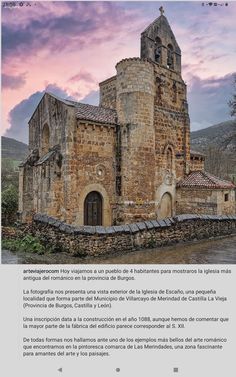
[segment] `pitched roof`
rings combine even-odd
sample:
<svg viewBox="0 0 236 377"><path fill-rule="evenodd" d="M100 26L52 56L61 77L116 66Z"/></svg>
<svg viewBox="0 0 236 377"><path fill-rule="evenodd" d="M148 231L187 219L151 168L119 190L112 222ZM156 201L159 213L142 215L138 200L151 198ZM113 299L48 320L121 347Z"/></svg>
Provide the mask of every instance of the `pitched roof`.
<svg viewBox="0 0 236 377"><path fill-rule="evenodd" d="M77 119L94 121L100 123L109 124L113 125L117 124L117 114L116 110L114 110L98 106L95 106L87 104L79 103L75 103L76 111L76 115Z"/></svg>
<svg viewBox="0 0 236 377"><path fill-rule="evenodd" d="M78 102L66 99L62 99L58 97L54 94L47 92L50 95L67 105L72 106L76 108L76 115L77 119L94 121L95 122L114 125L117 124L117 114L116 110L109 109L104 107L91 105Z"/></svg>
<svg viewBox="0 0 236 377"><path fill-rule="evenodd" d="M204 171L195 171L190 173L187 177L180 181L177 185L177 187L190 188L197 188L216 189L232 189L236 188L236 187L232 182L224 180L209 173Z"/></svg>
<svg viewBox="0 0 236 377"><path fill-rule="evenodd" d="M40 165L47 161L56 154L56 151L54 150L52 150L48 152L44 155L37 161L36 165Z"/></svg>
<svg viewBox="0 0 236 377"><path fill-rule="evenodd" d="M190 155L195 156L205 157L206 155L205 154L198 151L196 151L191 149L190 151Z"/></svg>
<svg viewBox="0 0 236 377"><path fill-rule="evenodd" d="M160 32L160 38L163 31L163 33L164 33L168 32L170 35L173 43L175 44L176 48L176 52L182 53L181 52L180 47L179 47L174 34L166 17L162 14L163 15L158 16L152 23L145 28L145 30L140 34L144 35L145 34L150 36L149 34L153 32L155 26L156 26L158 31L158 37Z"/></svg>

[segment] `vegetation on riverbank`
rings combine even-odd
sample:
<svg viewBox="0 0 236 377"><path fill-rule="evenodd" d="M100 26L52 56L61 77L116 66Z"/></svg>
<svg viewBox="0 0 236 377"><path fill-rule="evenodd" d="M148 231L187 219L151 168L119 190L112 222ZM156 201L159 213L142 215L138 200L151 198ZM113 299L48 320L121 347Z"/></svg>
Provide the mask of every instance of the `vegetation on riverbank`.
<svg viewBox="0 0 236 377"><path fill-rule="evenodd" d="M15 223L17 219L18 201L18 182L19 178L18 175L18 171L16 167L17 163L19 164L19 162L12 160L8 158L3 158L1 162L2 173L1 176L2 200L1 212L2 214L2 225L11 225Z"/></svg>
<svg viewBox="0 0 236 377"><path fill-rule="evenodd" d="M11 251L20 252L29 252L36 253L40 255L44 254L46 251L46 249L39 240L39 239L30 235L28 235L21 239L2 239L2 248L4 248Z"/></svg>

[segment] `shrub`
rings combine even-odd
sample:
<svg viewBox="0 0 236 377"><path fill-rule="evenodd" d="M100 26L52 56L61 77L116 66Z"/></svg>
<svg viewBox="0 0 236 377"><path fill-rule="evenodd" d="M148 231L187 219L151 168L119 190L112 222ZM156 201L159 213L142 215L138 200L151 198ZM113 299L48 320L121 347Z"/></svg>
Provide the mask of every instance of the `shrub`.
<svg viewBox="0 0 236 377"><path fill-rule="evenodd" d="M44 254L45 250L45 248L40 242L37 238L30 235L26 235L22 240L17 239L13 240L2 240L2 248L5 248L12 251L18 251L31 252L39 254Z"/></svg>
<svg viewBox="0 0 236 377"><path fill-rule="evenodd" d="M3 190L2 195L2 222L4 225L8 225L13 223L15 222L17 217L18 203L18 193L16 188L12 185L10 185L7 189Z"/></svg>

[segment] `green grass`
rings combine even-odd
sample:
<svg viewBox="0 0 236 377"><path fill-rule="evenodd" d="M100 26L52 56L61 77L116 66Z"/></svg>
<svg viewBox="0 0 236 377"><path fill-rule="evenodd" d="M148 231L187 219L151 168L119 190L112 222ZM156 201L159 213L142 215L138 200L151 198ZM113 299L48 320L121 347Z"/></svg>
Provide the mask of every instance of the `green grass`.
<svg viewBox="0 0 236 377"><path fill-rule="evenodd" d="M22 240L18 239L2 239L2 247L11 251L19 251L36 253L40 255L44 254L46 250L45 249L45 248L40 242L37 238L29 235L26 235Z"/></svg>
<svg viewBox="0 0 236 377"><path fill-rule="evenodd" d="M14 169L18 168L19 164L23 161L17 160L13 160L13 165Z"/></svg>
<svg viewBox="0 0 236 377"><path fill-rule="evenodd" d="M10 158L2 158L1 161L2 167L9 171L10 174L11 171L15 171L16 167L17 169L19 165L22 161L23 160L17 160Z"/></svg>

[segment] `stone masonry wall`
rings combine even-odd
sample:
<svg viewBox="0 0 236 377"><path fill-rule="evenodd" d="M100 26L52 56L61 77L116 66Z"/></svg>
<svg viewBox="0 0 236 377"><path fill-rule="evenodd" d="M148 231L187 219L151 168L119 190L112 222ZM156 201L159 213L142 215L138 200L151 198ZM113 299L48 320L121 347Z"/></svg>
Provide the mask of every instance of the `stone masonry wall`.
<svg viewBox="0 0 236 377"><path fill-rule="evenodd" d="M159 187L165 179L167 169L166 158L166 150L170 147L172 151L172 160L173 158L172 171L173 183L175 186L175 177L177 181L184 177L189 170L190 152L190 125L186 97L186 86L181 77L177 72L173 72L168 69L157 64L154 64L155 70L155 91L154 114L155 139L156 165L156 186Z"/></svg>
<svg viewBox="0 0 236 377"><path fill-rule="evenodd" d="M116 166L115 155L116 142L115 129L113 126L88 123L79 121L75 131L73 147L70 151L70 157L68 160L68 169L66 178L68 183L67 195L69 199L68 206L66 209L66 221L71 224L80 225L84 224L84 201L87 194L92 191L97 191L103 196L104 206L104 214L103 225L111 225L112 221L112 213L115 209L116 198L115 194Z"/></svg>
<svg viewBox="0 0 236 377"><path fill-rule="evenodd" d="M213 237L230 235L236 233L236 216L220 216L198 215L181 215L163 220L159 220L147 221L125 225L105 227L98 226L94 227L88 226L83 226L77 227L69 225L46 215L36 214L34 220L26 231L36 236L48 247L55 251L62 251L67 252L73 255L89 256L96 256L113 253L123 253L138 249L155 247L173 244L179 242L207 239Z"/></svg>
<svg viewBox="0 0 236 377"><path fill-rule="evenodd" d="M234 190L215 190L207 189L177 188L177 202L176 207L177 213L190 213L202 214L206 213L214 215L235 215L235 205ZM225 201L225 194L228 194L228 199L229 200Z"/></svg>
<svg viewBox="0 0 236 377"><path fill-rule="evenodd" d="M71 142L71 129L73 130L76 120L74 107L65 104L53 96L46 93L33 114L29 122L29 151L34 154L35 159L32 163L29 161L22 166L20 174L19 187L20 194L19 199L19 209L22 221L30 221L33 213L43 212L55 217L64 217L64 213L66 206L67 192L66 181L62 179L67 175L67 171L68 147ZM58 152L54 158L46 158L38 164L39 158L47 157L47 152L51 151L58 146ZM43 140L43 134L45 127L48 127L48 141L46 149ZM62 157L60 162L57 160L59 155Z"/></svg>
<svg viewBox="0 0 236 377"><path fill-rule="evenodd" d="M195 157L195 158L191 156L190 165L190 171L200 171L204 170L204 166L205 162L204 158L199 157Z"/></svg>
<svg viewBox="0 0 236 377"><path fill-rule="evenodd" d="M173 53L174 67L175 71L181 72L181 52L179 47L175 39L175 37L171 29L165 16L161 16L155 21L149 25L141 35L141 58L148 58L155 61L156 38L158 37L161 43L161 53L160 64L167 67L168 62L167 55L168 45L171 44L173 48Z"/></svg>
<svg viewBox="0 0 236 377"><path fill-rule="evenodd" d="M201 190L190 188L177 188L177 203L176 205L177 209L177 213L197 213L203 214L207 212L212 215L217 215L217 192L215 191L205 189L199 189Z"/></svg>
<svg viewBox="0 0 236 377"><path fill-rule="evenodd" d="M99 105L103 107L112 109L116 110L116 94L117 96L116 89L116 76L114 76L104 81L99 84L100 90L100 98Z"/></svg>
<svg viewBox="0 0 236 377"><path fill-rule="evenodd" d="M130 222L143 220L155 217L154 196L154 182L153 178L155 174L155 143L153 122L154 110L154 72L153 65L147 61L136 58L131 58L123 60L116 65L117 73L117 109L118 121L120 125L121 151L121 195L122 199L120 216L121 222Z"/></svg>
<svg viewBox="0 0 236 377"><path fill-rule="evenodd" d="M49 130L49 147L52 147L60 143L61 148L61 152L64 154L66 152L67 132L65 125L73 118L74 114L74 108L64 104L61 101L46 93L39 104L36 110L32 116L29 122L29 150L31 151L36 148L39 149L40 156L46 153L42 151L43 147L42 145L43 139L42 134L44 126L48 124Z"/></svg>
<svg viewBox="0 0 236 377"><path fill-rule="evenodd" d="M225 214L227 215L234 214L236 213L235 204L235 190L219 190L217 193L217 202L218 206L217 211L218 214Z"/></svg>

